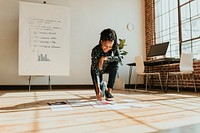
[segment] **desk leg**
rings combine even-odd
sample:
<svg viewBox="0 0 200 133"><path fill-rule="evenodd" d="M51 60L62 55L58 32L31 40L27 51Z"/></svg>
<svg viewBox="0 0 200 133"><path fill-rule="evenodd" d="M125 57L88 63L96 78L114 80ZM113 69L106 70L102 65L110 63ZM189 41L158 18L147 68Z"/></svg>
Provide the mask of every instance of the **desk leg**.
<svg viewBox="0 0 200 133"><path fill-rule="evenodd" d="M29 93L31 89L31 77L30 75L28 81L29 79Z"/></svg>
<svg viewBox="0 0 200 133"><path fill-rule="evenodd" d="M128 83L130 87L131 76L132 74L132 70L133 66L130 66L129 71L129 83Z"/></svg>
<svg viewBox="0 0 200 133"><path fill-rule="evenodd" d="M168 62L168 66L167 70L168 68L166 75L167 73L166 82L165 91L163 92L167 93L168 89L168 85L169 73L170 64Z"/></svg>
<svg viewBox="0 0 200 133"><path fill-rule="evenodd" d="M48 82L50 91L51 89L52 91L51 80L51 76L49 74L49 79Z"/></svg>
<svg viewBox="0 0 200 133"><path fill-rule="evenodd" d="M164 91L163 87L164 85L164 75L165 77L164 72L164 67L163 64L164 65L162 61L161 65L162 66L163 66L162 68L161 66L161 85L163 86L161 86L161 90Z"/></svg>

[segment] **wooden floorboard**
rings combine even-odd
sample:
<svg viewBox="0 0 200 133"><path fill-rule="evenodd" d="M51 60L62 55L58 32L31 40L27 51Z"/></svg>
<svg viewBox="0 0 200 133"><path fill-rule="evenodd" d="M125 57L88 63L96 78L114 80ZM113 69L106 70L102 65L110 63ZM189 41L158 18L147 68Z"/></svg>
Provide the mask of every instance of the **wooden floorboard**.
<svg viewBox="0 0 200 133"><path fill-rule="evenodd" d="M136 91L132 90L114 90L113 94L115 98L114 102L105 102L107 101L100 102L96 101L94 94L94 90L90 89L85 90L83 89L68 90L61 89L63 90L36 90L32 91L16 90L0 91L0 132L5 133L66 133L70 132L77 133L126 133L158 133L156 132L165 133L169 132L172 133L185 133L189 131L192 133L200 133L200 97L199 93L185 92L177 93L176 91L167 93L152 91L147 92L139 90ZM58 105L54 112L47 103L53 103L64 102L68 104Z"/></svg>

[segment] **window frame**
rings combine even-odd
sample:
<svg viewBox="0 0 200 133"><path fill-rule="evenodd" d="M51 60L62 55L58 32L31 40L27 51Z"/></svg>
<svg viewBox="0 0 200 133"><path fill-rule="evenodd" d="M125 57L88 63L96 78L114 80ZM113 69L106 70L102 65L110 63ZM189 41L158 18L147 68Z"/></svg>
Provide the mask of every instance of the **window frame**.
<svg viewBox="0 0 200 133"><path fill-rule="evenodd" d="M192 30L193 26L192 24L197 20L196 24L197 23L199 23L200 19L200 13L198 9L198 4L197 7L197 14L198 15L194 16L191 15L192 10L191 7L193 3L192 2L196 0L178 0L174 3L178 2L174 9L172 10L171 11L171 6L168 7L170 8L165 12L169 13L169 19L171 18L170 13L174 10L177 10L177 14L178 24L176 28L178 28L178 38L176 38L178 42L173 44L173 43L169 45L169 49L167 52L167 56L173 57L174 55L180 57L181 53L184 52L189 52L194 54L194 57L198 57L199 60L200 58L197 54L198 50L195 50L195 47L200 48L200 44L199 46L195 43L198 42L200 43L200 34L198 37L198 35L193 36L194 30ZM162 15L162 1L163 2L168 3L169 6L170 4L170 2L172 2L172 0L154 0L154 24L155 28L154 35L154 40L155 44L165 42L167 41L162 39L164 36L162 34L163 30L160 29L164 28L161 26L163 25L162 21L165 20ZM182 9L187 7L185 6L189 6L189 16L188 20L182 20L182 19L181 15L184 10ZM174 27L170 27L170 24L168 27L169 32L168 35L169 37L170 35L169 40L171 43L171 35L174 33L170 30ZM189 33L188 38L188 39L185 38L184 33ZM183 28L184 24L187 25L188 23L189 28ZM200 5L200 0L195 1ZM175 46L178 50L173 50ZM156 7L157 5L161 5L161 7ZM157 9L160 9L160 12L157 12ZM156 25L160 23L162 23L158 26ZM193 45L195 45L194 49L193 50ZM199 33L199 31L197 31L197 35ZM173 53L173 52L177 52L178 53ZM170 23L170 19L169 22L167 23ZM160 2L161 2L161 3L157 3Z"/></svg>

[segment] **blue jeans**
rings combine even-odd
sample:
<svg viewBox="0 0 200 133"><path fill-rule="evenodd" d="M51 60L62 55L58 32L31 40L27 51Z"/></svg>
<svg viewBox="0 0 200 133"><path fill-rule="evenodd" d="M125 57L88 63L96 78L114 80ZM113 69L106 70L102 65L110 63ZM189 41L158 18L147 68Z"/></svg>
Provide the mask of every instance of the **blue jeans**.
<svg viewBox="0 0 200 133"><path fill-rule="evenodd" d="M103 92L105 91L103 78L103 74L109 74L108 80L107 87L113 89L114 85L117 72L118 68L118 62L110 62L106 68L103 72L104 73L99 73L99 72L97 73L91 70L91 75L92 79L96 94L97 94L98 90L97 89L99 88L96 88L96 85L99 85L102 92L104 94Z"/></svg>

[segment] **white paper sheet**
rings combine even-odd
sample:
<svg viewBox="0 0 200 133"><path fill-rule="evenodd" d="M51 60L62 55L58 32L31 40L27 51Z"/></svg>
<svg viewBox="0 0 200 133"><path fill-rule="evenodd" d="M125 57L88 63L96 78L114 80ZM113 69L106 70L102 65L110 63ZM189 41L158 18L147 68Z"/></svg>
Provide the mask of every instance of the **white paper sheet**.
<svg viewBox="0 0 200 133"><path fill-rule="evenodd" d="M52 111L60 111L73 110L73 108L69 105L51 105L50 107Z"/></svg>

